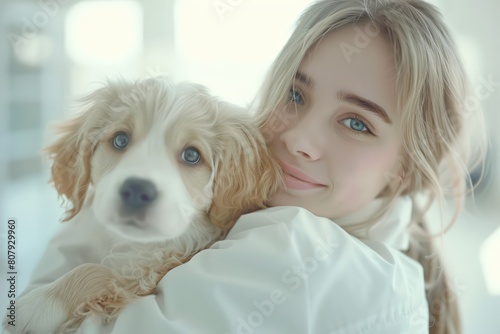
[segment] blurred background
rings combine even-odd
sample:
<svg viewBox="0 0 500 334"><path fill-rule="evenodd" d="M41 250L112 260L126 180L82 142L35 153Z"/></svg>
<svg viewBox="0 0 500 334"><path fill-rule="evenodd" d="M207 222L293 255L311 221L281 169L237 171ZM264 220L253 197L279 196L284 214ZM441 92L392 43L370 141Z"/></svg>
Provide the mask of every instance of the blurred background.
<svg viewBox="0 0 500 334"><path fill-rule="evenodd" d="M98 87L107 78L123 77L131 80L159 75L170 75L176 80L190 80L209 86L213 93L236 104L247 105L254 98L269 66L288 37L299 14L312 1L304 0L120 0L113 1L40 0L0 0L0 200L1 307L7 304L6 281L7 219L16 218L17 293L24 289L51 236L58 230L62 210L55 191L48 184L49 164L41 159L40 148L54 138L46 128L51 122L69 117L75 110L70 107L74 99ZM445 238L443 244L444 262L449 268L454 293L459 298L464 319L465 333L500 333L500 142L500 132L496 127L500 120L498 109L500 105L500 43L498 39L500 4L497 0L432 0L441 10L456 39L477 93L471 99L484 109L491 137L491 144L485 181L468 201L464 213Z"/></svg>

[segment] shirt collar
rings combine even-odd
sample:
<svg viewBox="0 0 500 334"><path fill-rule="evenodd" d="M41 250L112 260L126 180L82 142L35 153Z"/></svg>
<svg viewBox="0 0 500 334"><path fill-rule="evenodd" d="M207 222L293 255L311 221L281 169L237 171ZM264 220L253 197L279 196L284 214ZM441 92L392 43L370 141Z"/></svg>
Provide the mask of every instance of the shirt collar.
<svg viewBox="0 0 500 334"><path fill-rule="evenodd" d="M409 226L412 216L412 199L408 196L396 198L391 207L385 215L375 223L365 227L357 228L352 232L348 227L369 219L385 204L385 199L378 198L370 202L366 206L352 214L334 220L335 223L344 228L347 228L351 234L359 238L376 240L400 250L404 251L408 249L410 238Z"/></svg>

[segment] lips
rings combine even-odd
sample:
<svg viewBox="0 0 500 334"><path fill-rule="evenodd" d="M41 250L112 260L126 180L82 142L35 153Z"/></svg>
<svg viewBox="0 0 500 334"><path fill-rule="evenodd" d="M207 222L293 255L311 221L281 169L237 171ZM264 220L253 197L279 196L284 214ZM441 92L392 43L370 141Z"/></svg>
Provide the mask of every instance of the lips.
<svg viewBox="0 0 500 334"><path fill-rule="evenodd" d="M320 188L325 187L325 185L314 179L308 175L304 173L298 169L282 161L279 162L282 167L284 171L284 180L285 186L289 189L293 189L300 190Z"/></svg>

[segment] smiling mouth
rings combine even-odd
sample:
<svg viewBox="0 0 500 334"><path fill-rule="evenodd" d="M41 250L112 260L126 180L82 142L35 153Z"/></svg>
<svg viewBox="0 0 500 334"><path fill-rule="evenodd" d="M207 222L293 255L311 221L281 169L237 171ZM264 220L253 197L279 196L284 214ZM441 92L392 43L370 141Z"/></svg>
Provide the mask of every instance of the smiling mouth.
<svg viewBox="0 0 500 334"><path fill-rule="evenodd" d="M327 187L324 185L319 183L307 175L296 168L287 164L283 162L279 162L285 172L283 177L285 185L287 189L295 189L297 190L314 189Z"/></svg>
<svg viewBox="0 0 500 334"><path fill-rule="evenodd" d="M314 189L326 187L324 185L313 183L306 181L305 181L287 173L283 176L285 186L289 189L303 190L310 189Z"/></svg>

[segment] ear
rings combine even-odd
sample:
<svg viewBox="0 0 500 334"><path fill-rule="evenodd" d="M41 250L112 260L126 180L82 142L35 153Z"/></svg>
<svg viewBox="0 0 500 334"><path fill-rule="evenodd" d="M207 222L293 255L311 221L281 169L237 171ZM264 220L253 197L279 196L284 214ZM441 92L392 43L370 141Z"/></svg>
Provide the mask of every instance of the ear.
<svg viewBox="0 0 500 334"><path fill-rule="evenodd" d="M70 205L63 220L66 221L74 217L82 208L91 179L91 159L93 151L99 141L105 127L106 114L113 107L113 103L117 104L120 100L120 91L123 95L129 88L127 83L119 81L110 83L80 99L81 107L81 113L76 117L62 123L56 127L56 131L61 135L57 141L42 150L47 157L53 161L50 180L54 185L59 195L68 201Z"/></svg>
<svg viewBox="0 0 500 334"><path fill-rule="evenodd" d="M238 218L243 214L251 212L261 208L265 208L266 203L277 190L282 182L282 170L268 149L265 141L256 124L240 116L236 119L228 120L228 124L220 129L223 131L221 140L224 145L222 155L216 158L216 174L214 182L213 199L209 214L209 218L212 223L227 232L231 229Z"/></svg>
<svg viewBox="0 0 500 334"><path fill-rule="evenodd" d="M51 170L51 181L54 185L59 195L64 197L70 202L71 206L66 212L66 216L62 221L66 221L74 217L81 210L90 182L90 165L92 145L91 140L85 137L85 114L65 122L59 125L57 131L62 135L56 142L42 150L53 162Z"/></svg>

